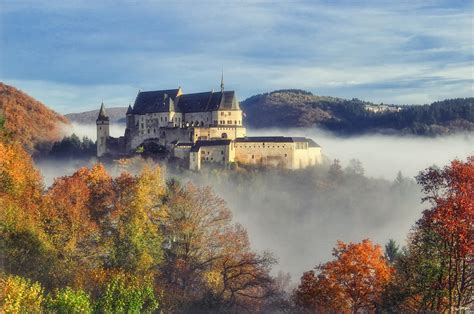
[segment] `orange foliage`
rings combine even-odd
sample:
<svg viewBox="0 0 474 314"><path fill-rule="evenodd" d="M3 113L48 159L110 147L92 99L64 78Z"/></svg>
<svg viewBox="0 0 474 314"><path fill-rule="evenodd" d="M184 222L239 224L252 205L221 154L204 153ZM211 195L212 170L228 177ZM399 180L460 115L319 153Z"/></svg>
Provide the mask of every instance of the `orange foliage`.
<svg viewBox="0 0 474 314"><path fill-rule="evenodd" d="M441 169L429 168L421 173L417 178L427 196L423 199L430 201L433 207L423 213L423 217L417 224L419 228L435 232L440 238L439 248L443 250L443 255L446 260L442 283L447 292L447 308L450 310L471 304L474 291L474 273L472 263L474 252L474 156L470 156L465 162L458 160L452 161L450 165Z"/></svg>
<svg viewBox="0 0 474 314"><path fill-rule="evenodd" d="M10 214L16 216L16 223L24 224L28 221L30 221L36 217L37 210L41 204L41 200L43 189L42 180L38 171L34 167L30 156L24 151L20 145L14 142L8 143L0 141L0 214L3 220L12 222L11 219L15 219ZM21 212L12 208L22 208ZM14 209L14 213L8 212L9 209Z"/></svg>
<svg viewBox="0 0 474 314"><path fill-rule="evenodd" d="M56 142L62 138L62 126L69 123L67 119L46 107L45 105L17 89L13 87L0 83L0 112L5 118L5 128L13 134L14 138L20 142L30 153L34 152L36 144Z"/></svg>
<svg viewBox="0 0 474 314"><path fill-rule="evenodd" d="M371 310L380 299L382 292L391 279L393 271L384 258L380 245L373 245L371 241L367 239L359 243L352 243L346 244L339 241L333 254L336 259L318 267L318 275L313 272L308 272L303 275L300 285L295 293L296 300L300 305L316 310L351 311L355 314L359 309Z"/></svg>

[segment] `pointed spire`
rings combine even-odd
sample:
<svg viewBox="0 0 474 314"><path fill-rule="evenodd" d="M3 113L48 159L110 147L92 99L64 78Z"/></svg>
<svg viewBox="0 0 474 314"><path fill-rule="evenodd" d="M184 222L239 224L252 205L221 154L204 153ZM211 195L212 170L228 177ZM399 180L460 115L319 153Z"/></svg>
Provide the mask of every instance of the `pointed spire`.
<svg viewBox="0 0 474 314"><path fill-rule="evenodd" d="M103 101L102 101L98 116L97 121L108 121L109 119L107 115L106 116L105 107Z"/></svg>
<svg viewBox="0 0 474 314"><path fill-rule="evenodd" d="M133 110L131 104L129 104L126 114L131 114Z"/></svg>
<svg viewBox="0 0 474 314"><path fill-rule="evenodd" d="M224 79L223 70L222 68L221 81L221 85L220 83L221 91L222 93L224 90Z"/></svg>

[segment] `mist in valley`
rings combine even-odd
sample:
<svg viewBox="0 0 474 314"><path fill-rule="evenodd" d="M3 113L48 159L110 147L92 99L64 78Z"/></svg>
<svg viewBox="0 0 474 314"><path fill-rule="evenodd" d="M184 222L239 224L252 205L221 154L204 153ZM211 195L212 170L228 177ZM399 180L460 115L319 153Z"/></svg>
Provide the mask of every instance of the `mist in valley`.
<svg viewBox="0 0 474 314"><path fill-rule="evenodd" d="M210 185L228 204L234 215L235 220L243 225L248 231L252 246L259 251L268 250L278 258L279 262L273 269L290 273L294 282L298 280L302 273L329 259L337 240L356 242L368 237L383 246L391 237L402 245L410 228L416 221L426 205L420 203L420 189L415 183L413 177L421 170L432 165L443 166L456 157L462 159L474 154L474 134L466 134L432 138L385 136L380 135L345 138L336 137L316 129L304 129L274 130L249 130L247 135L279 135L312 137L322 148L327 160L325 164L314 168L292 172L273 170L263 171L206 169L199 174L162 165L166 170L166 177L174 177L201 185ZM46 185L50 185L55 177L73 173L78 167L91 165L97 161L93 158L89 160L54 161L44 160L36 162L43 174ZM73 125L72 132L95 140L95 126ZM339 177L330 174L329 168L334 159L340 160L343 172ZM111 125L112 136L123 134L123 125ZM108 165L109 170L116 173L119 168L115 165ZM352 159L360 160L363 169L356 163ZM396 178L399 171L403 173L403 178Z"/></svg>

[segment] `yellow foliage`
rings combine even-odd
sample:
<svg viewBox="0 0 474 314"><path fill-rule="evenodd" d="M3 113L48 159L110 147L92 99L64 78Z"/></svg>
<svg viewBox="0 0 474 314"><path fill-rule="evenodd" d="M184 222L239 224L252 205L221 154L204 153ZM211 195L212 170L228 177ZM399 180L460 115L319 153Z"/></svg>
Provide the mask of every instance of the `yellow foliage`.
<svg viewBox="0 0 474 314"><path fill-rule="evenodd" d="M204 278L207 285L214 293L217 293L221 291L223 287L223 282L222 277L219 271L212 270L205 273L204 274Z"/></svg>
<svg viewBox="0 0 474 314"><path fill-rule="evenodd" d="M0 313L42 313L43 294L43 290L40 284L36 282L34 284L28 280L18 276L9 276L5 278L0 278Z"/></svg>

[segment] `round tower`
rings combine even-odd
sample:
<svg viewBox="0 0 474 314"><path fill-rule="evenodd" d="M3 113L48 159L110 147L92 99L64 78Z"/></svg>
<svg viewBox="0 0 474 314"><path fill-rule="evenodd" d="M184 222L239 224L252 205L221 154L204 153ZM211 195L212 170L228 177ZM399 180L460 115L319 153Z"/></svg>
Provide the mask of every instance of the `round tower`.
<svg viewBox="0 0 474 314"><path fill-rule="evenodd" d="M104 103L102 102L97 120L96 119L97 133L97 157L101 157L107 153L107 140L109 137L109 118L106 114L105 110Z"/></svg>

